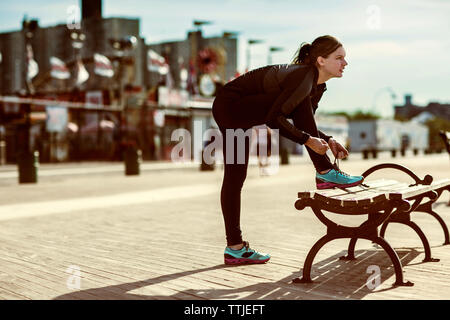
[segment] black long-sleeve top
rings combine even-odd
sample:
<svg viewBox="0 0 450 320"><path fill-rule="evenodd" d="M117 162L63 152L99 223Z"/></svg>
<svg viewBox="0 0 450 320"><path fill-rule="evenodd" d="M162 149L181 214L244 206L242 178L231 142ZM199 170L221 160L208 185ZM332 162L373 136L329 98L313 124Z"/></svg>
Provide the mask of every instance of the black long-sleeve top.
<svg viewBox="0 0 450 320"><path fill-rule="evenodd" d="M297 143L303 144L310 138L309 134L297 128L288 121L291 115L302 102L306 99L310 99L314 114L318 107L318 103L326 89L326 83L317 85L318 71L316 67L312 66L292 64L284 64L282 65L273 65L267 66L250 71L226 84L223 89L241 93L243 95L247 95L267 93L279 93L278 97L272 105L265 117L265 121L270 127L279 129L281 134ZM328 141L331 137L319 131L319 137Z"/></svg>

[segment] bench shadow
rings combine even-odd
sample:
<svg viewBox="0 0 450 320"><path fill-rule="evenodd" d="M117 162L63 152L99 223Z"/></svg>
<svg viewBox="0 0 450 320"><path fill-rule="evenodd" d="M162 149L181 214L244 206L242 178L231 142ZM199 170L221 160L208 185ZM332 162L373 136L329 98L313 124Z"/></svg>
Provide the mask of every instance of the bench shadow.
<svg viewBox="0 0 450 320"><path fill-rule="evenodd" d="M220 300L238 299L251 300L255 299L272 300L296 300L361 299L370 294L375 293L370 284L372 273L367 271L369 266L378 266L380 271L379 289L375 288L375 292L390 290L395 290L395 272L388 255L383 251L375 248L355 251L356 260L349 261L338 259L347 252L343 250L337 254L313 264L311 276L314 282L305 284L292 283L293 279L301 276L301 269L289 276L277 281L266 281L237 288L211 289L210 288L181 290L171 295L144 295L128 293L133 290L215 270L229 269L229 275L233 277L233 272L241 273L237 279L242 279L242 274L252 275L247 265L245 271L239 266L227 266L223 264L204 268L164 275L145 280L71 292L54 298L54 300L167 300L175 299L180 300L201 300L205 299ZM404 267L423 252L409 248L407 249L395 249ZM404 280L414 282L414 278L409 280L407 268L404 268ZM222 284L227 283L218 279L217 282ZM168 284L167 289L175 286ZM265 267L261 265L257 267Z"/></svg>

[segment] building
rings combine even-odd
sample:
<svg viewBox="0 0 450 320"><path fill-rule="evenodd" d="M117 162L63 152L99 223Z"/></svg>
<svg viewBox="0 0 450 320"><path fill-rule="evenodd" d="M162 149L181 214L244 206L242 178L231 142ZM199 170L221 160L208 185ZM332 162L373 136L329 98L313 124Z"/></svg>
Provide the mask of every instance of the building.
<svg viewBox="0 0 450 320"><path fill-rule="evenodd" d="M435 102L431 102L426 106L417 106L412 103L412 95L405 95L404 105L395 106L395 117L403 119L411 119L416 117L420 114L424 112L435 117L445 119L446 121L450 121L450 104L443 104ZM425 117L429 119L429 116Z"/></svg>
<svg viewBox="0 0 450 320"><path fill-rule="evenodd" d="M399 120L411 120L411 122L420 123L427 125L429 132L429 152L441 152L446 149L442 141L439 133L441 130L450 131L450 104L443 104L435 102L431 102L426 106L417 106L412 103L412 95L405 95L405 101L403 106L395 106L395 118Z"/></svg>
<svg viewBox="0 0 450 320"><path fill-rule="evenodd" d="M132 145L142 150L144 159L170 159L170 151L174 144L171 140L171 132L177 128L185 128L192 131L196 123L201 123L204 131L214 125L211 113L212 103L216 89L234 76L237 68L237 39L225 34L219 37L203 38L201 30L189 31L185 40L148 45L140 34L140 20L125 18L102 18L102 0L82 0L82 18L78 28L64 24L43 28L39 27L38 21L31 21L21 30L0 34L0 50L2 57L0 68L0 93L1 97L34 98L29 106L19 100L0 100L0 125L5 133L7 162L15 162L21 138L31 142L33 148L39 150L42 161L57 161L99 159L120 159L123 148ZM58 101L67 114L59 112L59 119L66 122L54 132L49 132L48 119L56 119L57 110L41 103L33 103L37 101ZM58 79L52 76L51 56L60 59L71 74L68 79ZM98 53L109 59L112 77L96 73L98 65L93 58ZM29 53L27 44L31 45L33 57L40 71L27 83L27 60ZM151 68L150 51L156 53L169 68L168 74ZM89 75L87 80L77 83L80 61ZM193 157L203 143L195 137ZM30 26L32 25L32 37L26 38Z"/></svg>

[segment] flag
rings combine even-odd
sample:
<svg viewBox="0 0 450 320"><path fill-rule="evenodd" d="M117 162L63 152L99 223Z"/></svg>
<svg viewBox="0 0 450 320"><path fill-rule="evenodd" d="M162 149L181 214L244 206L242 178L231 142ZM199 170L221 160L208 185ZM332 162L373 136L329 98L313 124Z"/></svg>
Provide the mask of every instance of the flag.
<svg viewBox="0 0 450 320"><path fill-rule="evenodd" d="M147 62L147 66L149 71L152 72L157 72L163 75L167 74L169 70L168 71L169 67L167 63L165 58L161 56L153 50L149 49L148 51Z"/></svg>
<svg viewBox="0 0 450 320"><path fill-rule="evenodd" d="M77 85L81 85L83 83L89 78L89 74L86 69L82 61L79 59L77 62L77 76L76 83Z"/></svg>
<svg viewBox="0 0 450 320"><path fill-rule="evenodd" d="M34 78L38 73L39 72L39 68L37 63L34 59L33 51L32 48L31 44L27 44L26 51L27 49L27 79L30 80Z"/></svg>
<svg viewBox="0 0 450 320"><path fill-rule="evenodd" d="M105 56L97 53L95 53L94 56L95 69L94 70L95 73L101 76L107 77L111 78L114 74L114 72L113 67L110 60Z"/></svg>
<svg viewBox="0 0 450 320"><path fill-rule="evenodd" d="M66 79L70 78L70 73L64 62L58 58L52 56L51 58L50 56L51 73L51 77L58 79Z"/></svg>

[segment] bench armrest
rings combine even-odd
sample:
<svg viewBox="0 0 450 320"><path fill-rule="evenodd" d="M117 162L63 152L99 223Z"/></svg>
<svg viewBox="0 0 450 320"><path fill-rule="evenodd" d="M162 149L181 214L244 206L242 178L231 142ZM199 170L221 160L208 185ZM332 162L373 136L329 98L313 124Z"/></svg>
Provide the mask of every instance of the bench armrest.
<svg viewBox="0 0 450 320"><path fill-rule="evenodd" d="M404 172L414 179L416 183L416 185L422 184L423 185L429 185L431 184L433 180L432 176L428 175L425 176L424 179L421 179L409 169L406 167L398 164L392 163L384 163L382 164L376 165L372 167L365 171L362 175L365 178L369 175L375 171L382 169L397 169L403 172Z"/></svg>

